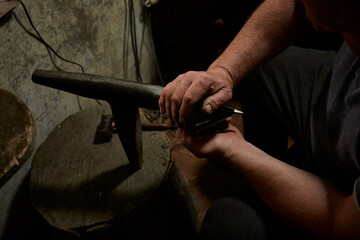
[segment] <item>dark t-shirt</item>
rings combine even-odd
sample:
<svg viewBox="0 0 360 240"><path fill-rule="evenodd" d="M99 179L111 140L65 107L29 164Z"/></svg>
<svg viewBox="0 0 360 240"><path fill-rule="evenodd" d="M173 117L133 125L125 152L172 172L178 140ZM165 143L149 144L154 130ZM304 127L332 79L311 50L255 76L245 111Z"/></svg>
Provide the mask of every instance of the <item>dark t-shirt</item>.
<svg viewBox="0 0 360 240"><path fill-rule="evenodd" d="M338 53L335 59L327 98L325 102L326 109L314 109L313 127L313 131L312 141L315 160L321 175L336 184L349 193L354 190L357 195L357 199L360 199L360 181L354 182L360 177L360 59L351 51L346 43L344 43ZM320 116L317 119L316 115Z"/></svg>

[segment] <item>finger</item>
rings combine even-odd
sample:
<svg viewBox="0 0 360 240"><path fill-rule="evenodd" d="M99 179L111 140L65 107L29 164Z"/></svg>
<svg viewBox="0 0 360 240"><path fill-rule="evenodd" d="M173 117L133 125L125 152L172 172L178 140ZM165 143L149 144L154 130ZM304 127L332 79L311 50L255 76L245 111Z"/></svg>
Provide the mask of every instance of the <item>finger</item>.
<svg viewBox="0 0 360 240"><path fill-rule="evenodd" d="M178 122L179 122L178 119L178 107L180 103L176 102L178 101L173 101L172 99L171 103L171 107L170 105L171 111L171 117L176 124L179 125Z"/></svg>
<svg viewBox="0 0 360 240"><path fill-rule="evenodd" d="M160 113L163 114L166 112L167 115L169 120L170 121L168 109L170 109L167 105L169 96L173 95L172 94L172 92L173 86L172 88L173 82L171 82L165 86L162 91L159 99L158 104L160 109Z"/></svg>
<svg viewBox="0 0 360 240"><path fill-rule="evenodd" d="M162 95L164 99L164 101L163 106L164 104L166 114L170 123L171 124L175 123L174 122L172 118L171 111L171 97L176 87L176 83L175 80L169 83L165 88Z"/></svg>
<svg viewBox="0 0 360 240"><path fill-rule="evenodd" d="M181 93L187 90L182 90L187 88L189 84L186 83L186 75L188 74L181 74L175 79L167 85L165 89L163 90L164 94L161 95L164 95L165 107L166 113L171 124L173 124L178 121L177 113L182 100Z"/></svg>
<svg viewBox="0 0 360 240"><path fill-rule="evenodd" d="M183 75L179 76L179 81L178 85L173 94L171 98L171 109L172 119L177 123L179 123L179 111L181 104L182 106L183 97L190 85L191 85L192 77L190 74L186 74L188 75Z"/></svg>
<svg viewBox="0 0 360 240"><path fill-rule="evenodd" d="M231 100L232 96L232 91L229 89L227 89L223 88L214 93L209 92L211 93L209 94L213 94L208 97L203 101L202 110L205 114L210 114L215 110L227 103L227 102Z"/></svg>
<svg viewBox="0 0 360 240"><path fill-rule="evenodd" d="M166 112L165 103L165 98L164 94L165 96L164 92L162 92L158 101L158 105L160 110L160 113L163 114Z"/></svg>
<svg viewBox="0 0 360 240"><path fill-rule="evenodd" d="M209 90L215 87L214 86L210 78L209 78L205 76L207 75L203 74L198 76L197 80L192 82L192 83L184 94L183 97L182 103L180 107L179 114L179 120L181 124L185 124L184 123L189 121L190 119L191 113L195 108L197 103L201 101L207 94L213 90Z"/></svg>
<svg viewBox="0 0 360 240"><path fill-rule="evenodd" d="M170 101L168 96L166 96L165 105L166 113L168 120L171 126L172 125L174 124L174 123L171 116L171 101Z"/></svg>

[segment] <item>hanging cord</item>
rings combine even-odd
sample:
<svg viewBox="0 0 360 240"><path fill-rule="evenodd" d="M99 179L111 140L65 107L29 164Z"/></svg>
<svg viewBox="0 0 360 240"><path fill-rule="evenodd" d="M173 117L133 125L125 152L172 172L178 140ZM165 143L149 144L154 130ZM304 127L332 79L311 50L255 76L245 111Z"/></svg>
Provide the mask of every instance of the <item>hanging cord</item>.
<svg viewBox="0 0 360 240"><path fill-rule="evenodd" d="M83 66L80 64L66 59L61 56L44 40L39 32L33 23L29 13L26 7L22 1L20 1L20 3L22 6L29 22L34 31L36 32L37 36L34 36L36 39L44 45L50 51L57 57L63 61L68 63L76 65L80 67L82 73L85 73ZM77 99L78 105L80 110L82 110L81 104L80 103L80 99L78 95L77 94ZM55 64L53 60L52 59L51 54L50 56L52 62L57 69L59 69ZM95 99L98 104L101 105L102 105L100 101L96 99Z"/></svg>
<svg viewBox="0 0 360 240"><path fill-rule="evenodd" d="M152 26L153 22L152 20L152 16L151 12L150 12L147 17L148 21L148 31L150 38L151 49L155 62L158 74L158 75L160 82L164 87L165 85L161 69L159 65L158 57L156 51L154 41L153 31Z"/></svg>
<svg viewBox="0 0 360 240"><path fill-rule="evenodd" d="M124 26L123 39L124 37L123 44L123 78L126 79L128 78L127 73L127 72L128 64L127 66L128 59L127 55L128 43L127 37L129 33L127 30L128 22L128 13L127 4L127 0L124 0L124 10L125 8L124 15Z"/></svg>
<svg viewBox="0 0 360 240"><path fill-rule="evenodd" d="M79 66L81 69L82 73L85 73L83 66L80 64L66 59L61 56L45 41L42 37L39 32L34 25L26 7L22 1L20 1L20 3L22 6L30 24L38 36L38 38L37 39L43 44L54 54L63 61L66 62Z"/></svg>
<svg viewBox="0 0 360 240"><path fill-rule="evenodd" d="M137 44L137 39L134 8L133 0L124 0L125 15L124 20L124 30L123 53L123 78L127 79L127 38L129 32L130 34L133 53L136 71L136 77L138 82L142 82L140 67L139 54ZM146 22L149 27L149 34L151 38L150 41L152 52L155 59L156 66L159 77L160 82L163 86L164 84L162 73L155 53L155 48L154 46L151 25L151 20L150 13L142 14ZM142 48L144 41L145 29L145 25L142 31L142 37L141 41L140 56L142 52ZM140 1L140 8L144 7L141 0ZM129 25L130 30L128 33L128 25Z"/></svg>
<svg viewBox="0 0 360 240"><path fill-rule="evenodd" d="M133 0L129 0L129 21L131 36L131 40L134 58L135 64L137 81L140 82L142 82L142 78L140 72L140 67L138 53L137 45L136 32L135 14L134 9Z"/></svg>

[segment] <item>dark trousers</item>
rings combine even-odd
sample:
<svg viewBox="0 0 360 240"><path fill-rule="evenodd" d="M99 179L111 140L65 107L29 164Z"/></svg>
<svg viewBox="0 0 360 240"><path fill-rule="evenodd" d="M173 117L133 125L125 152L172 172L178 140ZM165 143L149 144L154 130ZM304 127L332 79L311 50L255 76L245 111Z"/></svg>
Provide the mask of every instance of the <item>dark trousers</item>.
<svg viewBox="0 0 360 240"><path fill-rule="evenodd" d="M314 104L326 98L328 86L331 75L331 67L336 53L294 47L290 47L278 56L264 64L251 74L239 87L240 94L243 106L244 135L245 139L271 155L290 164L308 171L316 172L312 163L311 134L311 121ZM254 192L249 193L243 193L239 196L227 197L215 201L205 216L200 235L200 239L276 239L282 237L286 239L310 239L304 233L289 226L274 214ZM288 135L296 142L292 148L288 149Z"/></svg>

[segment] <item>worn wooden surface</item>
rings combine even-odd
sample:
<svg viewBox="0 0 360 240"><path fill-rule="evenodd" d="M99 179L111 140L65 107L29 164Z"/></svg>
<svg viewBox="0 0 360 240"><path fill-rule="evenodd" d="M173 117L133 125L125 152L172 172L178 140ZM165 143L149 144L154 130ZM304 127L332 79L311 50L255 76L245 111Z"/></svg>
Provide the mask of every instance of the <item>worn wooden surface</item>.
<svg viewBox="0 0 360 240"><path fill-rule="evenodd" d="M14 95L6 90L0 89L0 163L0 186L2 186L23 164L29 157L33 150L35 139L35 127L31 113L25 103Z"/></svg>
<svg viewBox="0 0 360 240"><path fill-rule="evenodd" d="M136 208L143 205L156 191L163 182L170 164L171 153L169 143L165 136L162 132L143 132L143 151L144 167L139 170L133 170L130 166L120 142L118 136L114 135L110 142L99 144L93 144L96 129L103 114L111 114L109 107L96 107L81 111L65 120L54 130L40 147L33 159L30 180L30 192L33 205L51 225L61 229L71 229L93 227L111 220L117 217L125 215Z"/></svg>
<svg viewBox="0 0 360 240"><path fill-rule="evenodd" d="M19 2L20 1L14 0L0 0L0 18L13 9Z"/></svg>

